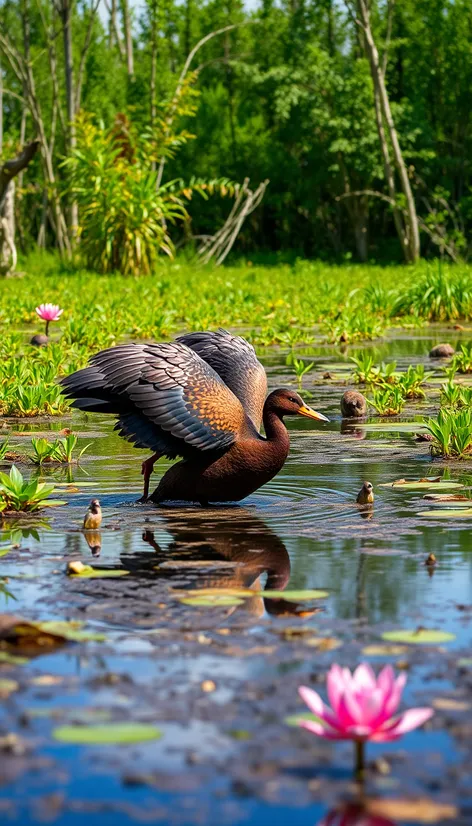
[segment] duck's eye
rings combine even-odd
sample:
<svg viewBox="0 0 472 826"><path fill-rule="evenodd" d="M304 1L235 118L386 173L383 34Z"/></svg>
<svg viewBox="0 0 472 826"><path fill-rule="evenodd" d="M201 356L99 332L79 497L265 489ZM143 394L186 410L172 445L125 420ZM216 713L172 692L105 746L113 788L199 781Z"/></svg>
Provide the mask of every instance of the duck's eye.
<svg viewBox="0 0 472 826"><path fill-rule="evenodd" d="M298 403L298 400L297 399L293 397L289 397L289 401L296 404Z"/></svg>

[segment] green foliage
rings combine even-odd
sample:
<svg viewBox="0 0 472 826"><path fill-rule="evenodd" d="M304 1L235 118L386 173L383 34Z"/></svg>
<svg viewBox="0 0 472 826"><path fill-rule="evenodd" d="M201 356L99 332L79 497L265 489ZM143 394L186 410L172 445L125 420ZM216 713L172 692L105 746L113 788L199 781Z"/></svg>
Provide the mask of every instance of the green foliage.
<svg viewBox="0 0 472 826"><path fill-rule="evenodd" d="M472 282L467 272L461 269L452 270L439 264L435 267L429 266L425 274L412 274L413 285L399 295L394 305L394 314L399 315L413 314L423 317L430 321L448 321L470 317L472 310Z"/></svg>
<svg viewBox="0 0 472 826"><path fill-rule="evenodd" d="M472 342L461 344L458 352L456 352L451 361L448 369L453 376L457 372L464 374L472 373Z"/></svg>
<svg viewBox="0 0 472 826"><path fill-rule="evenodd" d="M398 386L388 387L390 386L381 386L383 387L374 388L372 392L372 397L368 401L377 411L381 416L393 416L401 413L405 405L406 401L401 388Z"/></svg>
<svg viewBox="0 0 472 826"><path fill-rule="evenodd" d="M69 176L69 191L78 201L80 219L79 232L81 237L80 252L88 266L102 273L117 272L134 275L153 272L160 252L173 258L174 248L168 225L187 222L189 217L186 205L195 192L206 198L218 191L222 195L234 195L237 188L227 179L205 181L192 177L188 183L178 179L160 186L157 169L161 157L172 158L177 148L192 136L186 132L174 133L169 124L171 115L191 115L195 109L185 104L185 97L195 92L187 82L170 103L159 122L161 127L150 133L140 131L124 116L119 116L111 129L95 123L90 116L82 114L76 118L77 146L64 162Z"/></svg>
<svg viewBox="0 0 472 826"><path fill-rule="evenodd" d="M82 456L91 444L90 443L81 449L74 459L74 452L77 445L78 439L76 434L71 433L66 436L58 438L53 443L44 438L31 438L33 453L28 456L34 464L40 465L51 462L72 464L74 462L79 463Z"/></svg>
<svg viewBox="0 0 472 826"><path fill-rule="evenodd" d="M54 485L47 485L37 479L26 481L18 470L14 464L10 470L9 476L0 471L0 512L6 513L11 512L34 512L46 507L51 507L65 503L55 500L47 499L54 490Z"/></svg>
<svg viewBox="0 0 472 826"><path fill-rule="evenodd" d="M442 407L451 407L455 408L472 407L472 388L464 387L449 379L447 383L443 384L441 388L441 394L440 401Z"/></svg>
<svg viewBox="0 0 472 826"><path fill-rule="evenodd" d="M441 408L436 419L430 418L425 421L426 428L433 437L431 448L433 455L445 458L465 458L471 455L472 449L472 409L468 407L463 409L449 408Z"/></svg>
<svg viewBox="0 0 472 826"><path fill-rule="evenodd" d="M434 371L425 371L424 365L418 365L414 367L410 365L405 373L397 374L396 380L398 385L405 399L424 399L426 395L423 388L425 382L434 375Z"/></svg>
<svg viewBox="0 0 472 826"><path fill-rule="evenodd" d="M287 364L292 367L294 373L296 377L298 390L301 390L303 385L303 378L314 366L314 362L306 362L302 359L298 359L290 354L287 358Z"/></svg>
<svg viewBox="0 0 472 826"><path fill-rule="evenodd" d="M0 462L2 462L5 458L10 448L8 439L4 439L0 444Z"/></svg>

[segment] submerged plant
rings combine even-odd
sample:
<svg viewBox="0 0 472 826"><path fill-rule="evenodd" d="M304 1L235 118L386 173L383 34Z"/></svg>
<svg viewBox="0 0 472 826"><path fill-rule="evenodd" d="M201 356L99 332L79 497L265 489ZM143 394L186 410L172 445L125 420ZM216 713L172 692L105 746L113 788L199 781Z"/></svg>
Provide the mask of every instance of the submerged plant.
<svg viewBox="0 0 472 826"><path fill-rule="evenodd" d="M401 387L397 386L391 387L387 386L372 389L373 395L369 402L377 411L381 416L392 416L401 413L406 403Z"/></svg>
<svg viewBox="0 0 472 826"><path fill-rule="evenodd" d="M397 713L403 690L407 680L406 674L402 673L396 678L392 666L386 666L380 672L377 677L370 665L363 663L352 673L348 668L342 668L337 664L333 665L327 674L327 692L331 707L325 705L318 693L305 686L299 687L299 694L315 716L314 720L300 719L299 725L319 737L330 740L353 740L357 747L356 769L363 770L363 747L366 742L387 742L396 740L406 733L420 726L433 716L434 711L431 707L413 708L401 713Z"/></svg>
<svg viewBox="0 0 472 826"><path fill-rule="evenodd" d="M449 408L441 408L436 419L430 418L425 421L425 427L433 437L431 445L431 451L433 455L448 458L465 458L472 453L472 408L461 409Z"/></svg>
<svg viewBox="0 0 472 826"><path fill-rule="evenodd" d="M0 512L33 512L43 508L56 506L66 503L61 501L47 499L55 489L54 485L48 485L36 479L26 481L18 469L13 465L8 475L0 472Z"/></svg>

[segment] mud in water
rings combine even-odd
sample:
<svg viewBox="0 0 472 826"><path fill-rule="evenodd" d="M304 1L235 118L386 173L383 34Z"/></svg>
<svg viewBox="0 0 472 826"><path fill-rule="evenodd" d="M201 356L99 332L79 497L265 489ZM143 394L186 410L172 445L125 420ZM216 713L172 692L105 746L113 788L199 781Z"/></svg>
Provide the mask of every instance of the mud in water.
<svg viewBox="0 0 472 826"><path fill-rule="evenodd" d="M0 609L33 620L74 620L105 639L68 643L23 657L21 647L0 650L0 817L2 823L113 826L138 823L187 824L314 824L359 792L352 780L352 745L324 742L285 722L285 717L304 711L296 687L306 683L323 693L326 670L333 661L352 667L365 658L377 668L388 661L409 673L404 705L435 705L436 713L430 724L395 743L369 745L365 797L384 800L386 824L472 823L472 659L471 518L447 517L424 497L428 490L380 486L388 482L432 477L464 484L453 492L470 495L472 463L432 461L428 443L414 441L422 417L438 408L439 381L432 381L425 401L409 405L402 417L341 424L339 403L350 369L347 351L322 347L299 351L316 362L304 381L312 405L331 418L328 426L290 419L291 453L282 474L241 504L211 508L139 505L142 454L118 438L109 419L97 416L6 423L11 442L21 451L32 433L71 427L81 434L81 444L93 443L79 468L45 470L45 475L57 482L67 505L26 520L3 520L0 536ZM161 739L126 745L77 745L57 740L57 729L67 725L87 726L127 721L158 727ZM431 329L411 337L404 332L371 346L378 361L396 359L399 367L422 362L441 376L441 366L430 362L426 355L437 341L457 342L457 332ZM420 627L451 632L453 641L429 645L386 645L382 632ZM283 350L269 350L264 356L271 388L293 382ZM92 496L101 499L104 520L98 534L85 536L80 523ZM129 573L113 578L73 578L65 573L69 561ZM267 589L281 591L320 589L329 595L310 601L263 596ZM226 595L227 602L200 606L181 602L206 589ZM375 505L360 509L355 500L364 480L374 483ZM235 602L234 589L249 589L254 593ZM160 461L153 478L155 484L167 465ZM424 565L429 554L435 554L436 565ZM30 474L32 465L18 465Z"/></svg>

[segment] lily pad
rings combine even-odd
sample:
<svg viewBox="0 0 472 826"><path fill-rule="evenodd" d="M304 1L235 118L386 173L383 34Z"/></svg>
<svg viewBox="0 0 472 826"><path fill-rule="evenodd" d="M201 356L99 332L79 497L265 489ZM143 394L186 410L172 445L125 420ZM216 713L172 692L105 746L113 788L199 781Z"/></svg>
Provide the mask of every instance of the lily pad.
<svg viewBox="0 0 472 826"><path fill-rule="evenodd" d="M244 599L234 596L224 594L218 595L213 595L203 596L185 597L178 600L183 604L192 606L205 607L237 606L244 603Z"/></svg>
<svg viewBox="0 0 472 826"><path fill-rule="evenodd" d="M54 739L61 742L73 744L94 745L123 744L133 744L162 738L162 732L153 725L124 722L108 724L87 726L73 725L59 727L53 730L52 735Z"/></svg>
<svg viewBox="0 0 472 826"><path fill-rule="evenodd" d="M418 628L420 629L401 630L397 630L385 632L381 635L383 640L394 642L412 644L438 644L451 641L455 639L456 635L449 632L434 629Z"/></svg>
<svg viewBox="0 0 472 826"><path fill-rule="evenodd" d="M0 698L5 698L18 689L19 685L17 681L5 678L1 678L0 681Z"/></svg>
<svg viewBox="0 0 472 826"><path fill-rule="evenodd" d="M472 508L445 508L443 509L432 510L419 512L415 515L422 517L430 517L436 519L444 519L467 518L472 518Z"/></svg>
<svg viewBox="0 0 472 826"><path fill-rule="evenodd" d="M408 646L396 644L387 645L377 644L373 644L363 648L362 653L366 656L401 656L408 652Z"/></svg>
<svg viewBox="0 0 472 826"><path fill-rule="evenodd" d="M0 651L0 663L5 663L13 665L21 665L25 664L29 662L28 658L20 656L13 655L6 651Z"/></svg>
<svg viewBox="0 0 472 826"><path fill-rule="evenodd" d="M405 490L416 490L433 489L437 491L440 490L448 490L452 488L464 488L465 486L461 483L445 480L438 481L433 478L426 478L418 480L404 480L402 479L387 483L382 483L377 486L381 487Z"/></svg>
<svg viewBox="0 0 472 826"><path fill-rule="evenodd" d="M310 712L303 712L298 714L288 716L284 718L284 721L287 725L295 727L299 726L302 721L311 721L320 723L324 723L318 716Z"/></svg>
<svg viewBox="0 0 472 826"><path fill-rule="evenodd" d="M362 424L363 429L367 431L380 431L384 430L392 432L417 432L426 429L424 424L421 422L376 422L374 423Z"/></svg>
<svg viewBox="0 0 472 826"><path fill-rule="evenodd" d="M285 591L275 590L266 590L259 594L265 598L278 598L293 602L300 602L326 598L330 595L328 591L313 589L308 589L306 590L289 590Z"/></svg>
<svg viewBox="0 0 472 826"><path fill-rule="evenodd" d="M85 565L79 572L67 572L71 578L88 578L119 577L127 575L131 572L123 569L101 568L101 569L92 567L94 566Z"/></svg>

